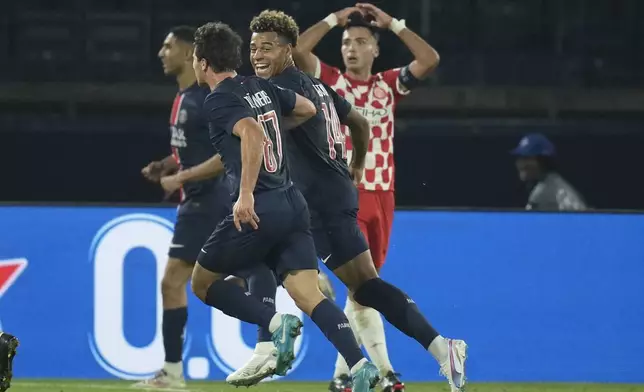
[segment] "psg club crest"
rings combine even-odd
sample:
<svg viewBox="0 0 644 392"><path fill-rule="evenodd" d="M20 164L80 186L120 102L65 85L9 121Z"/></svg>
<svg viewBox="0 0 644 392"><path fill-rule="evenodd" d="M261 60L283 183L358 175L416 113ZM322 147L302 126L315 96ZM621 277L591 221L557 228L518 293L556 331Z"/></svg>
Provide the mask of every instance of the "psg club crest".
<svg viewBox="0 0 644 392"><path fill-rule="evenodd" d="M188 118L188 114L186 110L185 109L181 109L179 113L178 120L179 124L185 124Z"/></svg>

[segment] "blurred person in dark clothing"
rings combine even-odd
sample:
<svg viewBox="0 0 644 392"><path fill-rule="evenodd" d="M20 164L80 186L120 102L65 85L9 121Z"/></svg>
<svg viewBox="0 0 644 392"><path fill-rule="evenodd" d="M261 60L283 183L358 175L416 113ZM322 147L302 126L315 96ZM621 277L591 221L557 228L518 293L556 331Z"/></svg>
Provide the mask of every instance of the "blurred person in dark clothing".
<svg viewBox="0 0 644 392"><path fill-rule="evenodd" d="M527 210L565 211L581 211L587 208L585 201L581 194L558 173L555 158L555 148L551 141L541 134L536 133L523 136L517 147L510 152L516 159L516 165L520 178L528 187L530 193L526 207Z"/></svg>

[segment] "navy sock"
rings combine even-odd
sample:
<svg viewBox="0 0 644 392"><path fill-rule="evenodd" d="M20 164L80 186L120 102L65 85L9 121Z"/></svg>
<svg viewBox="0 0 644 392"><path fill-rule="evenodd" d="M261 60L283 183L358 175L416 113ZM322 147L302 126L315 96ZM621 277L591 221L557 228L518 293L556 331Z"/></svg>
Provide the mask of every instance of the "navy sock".
<svg viewBox="0 0 644 392"><path fill-rule="evenodd" d="M165 351L165 362L177 363L182 360L182 353L184 334L184 330L187 320L187 307L182 307L180 308L164 310L163 312L162 327L163 339Z"/></svg>
<svg viewBox="0 0 644 392"><path fill-rule="evenodd" d="M414 301L398 288L386 282L379 278L375 278L363 283L356 291L353 298L361 305L373 308L380 312L387 320L399 330L417 341L426 349L439 334L429 323L420 312Z"/></svg>
<svg viewBox="0 0 644 392"><path fill-rule="evenodd" d="M258 270L254 271L248 280L249 291L253 296L261 301L275 312L275 297L277 288L277 284L275 276L271 270L267 268L259 268ZM272 335L268 329L258 325L258 335L257 342L270 342L272 339Z"/></svg>
<svg viewBox="0 0 644 392"><path fill-rule="evenodd" d="M334 345L337 350L345 359L350 369L361 360L365 357L356 341L346 316L334 303L327 299L325 299L314 308L311 318L325 335L328 340Z"/></svg>
<svg viewBox="0 0 644 392"><path fill-rule="evenodd" d="M275 315L275 311L261 302L256 298L246 293L244 289L234 283L223 280L216 280L208 289L205 303L217 309L230 316L238 319L242 321L262 326L268 329L271 319Z"/></svg>

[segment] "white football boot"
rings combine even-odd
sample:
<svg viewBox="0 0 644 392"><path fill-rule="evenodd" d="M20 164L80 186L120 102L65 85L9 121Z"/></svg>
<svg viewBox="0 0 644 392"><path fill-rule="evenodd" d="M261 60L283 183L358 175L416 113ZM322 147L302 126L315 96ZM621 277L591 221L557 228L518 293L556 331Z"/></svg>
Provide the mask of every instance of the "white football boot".
<svg viewBox="0 0 644 392"><path fill-rule="evenodd" d="M184 389L186 385L183 376L175 376L170 374L164 370L160 370L151 379L144 380L132 385L133 388L148 389Z"/></svg>
<svg viewBox="0 0 644 392"><path fill-rule="evenodd" d="M271 342L258 343L253 354L250 359L246 364L226 378L226 382L235 386L244 386L248 387L256 384L264 379L274 375L277 363L277 351Z"/></svg>
<svg viewBox="0 0 644 392"><path fill-rule="evenodd" d="M451 392L463 392L466 381L465 370L465 363L467 356L467 344L462 340L446 339L448 346L448 357L444 362L440 364L440 373L445 376L448 380L451 388Z"/></svg>

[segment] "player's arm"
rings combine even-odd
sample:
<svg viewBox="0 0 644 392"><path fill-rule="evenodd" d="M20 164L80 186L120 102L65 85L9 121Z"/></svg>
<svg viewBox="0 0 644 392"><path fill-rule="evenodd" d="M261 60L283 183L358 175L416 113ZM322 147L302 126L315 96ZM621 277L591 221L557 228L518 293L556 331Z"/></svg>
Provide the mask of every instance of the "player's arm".
<svg viewBox="0 0 644 392"><path fill-rule="evenodd" d="M179 165L173 155L170 155L161 160L161 165L162 175L166 175L170 173L177 172L175 171L179 170Z"/></svg>
<svg viewBox="0 0 644 392"><path fill-rule="evenodd" d="M230 135L235 135L240 138L242 166L240 184L240 197L252 195L258 178L262 159L262 152L265 136L261 125L257 122L253 113L235 94L214 94L209 97L204 104L204 110L210 123Z"/></svg>
<svg viewBox="0 0 644 392"><path fill-rule="evenodd" d="M240 194L253 193L258 179L262 157L262 152L265 135L261 125L253 118L249 116L237 121L232 129L232 133L240 138L241 144L241 167Z"/></svg>
<svg viewBox="0 0 644 392"><path fill-rule="evenodd" d="M420 81L430 75L433 70L438 66L440 59L439 55L435 49L422 38L405 26L404 20L399 20L392 17L374 5L366 3L358 3L357 7L375 18L375 23L378 27L388 29L394 32L408 48L414 56L414 60L407 66L402 69L400 73L399 79L402 85L407 89L412 89L418 85Z"/></svg>
<svg viewBox="0 0 644 392"><path fill-rule="evenodd" d="M224 168L220 154L215 154L214 156L198 165L192 167L178 172L177 175L180 179L182 183L200 181L219 176L224 172Z"/></svg>
<svg viewBox="0 0 644 392"><path fill-rule="evenodd" d="M173 175L165 176L160 179L160 182L164 190L168 193L172 193L174 192L186 183L200 181L216 177L224 172L224 167L219 154L216 155L196 166L180 171Z"/></svg>
<svg viewBox="0 0 644 392"><path fill-rule="evenodd" d="M364 116L354 109L352 108L342 123L343 124L348 126L353 147L353 151L351 165L355 167L364 168L366 155L367 153L369 142L369 130L370 126L368 121Z"/></svg>
<svg viewBox="0 0 644 392"><path fill-rule="evenodd" d="M155 161L151 162L145 167L141 171L143 176L150 181L154 182L158 182L160 178L169 174L175 173L179 168L178 164L172 155L170 155L165 158L159 161Z"/></svg>
<svg viewBox="0 0 644 392"><path fill-rule="evenodd" d="M280 102L281 112L284 120L282 126L283 130L290 130L302 124L315 115L317 112L315 105L308 99L299 94L298 94L291 90L280 87L279 85L273 84L275 93Z"/></svg>
<svg viewBox="0 0 644 392"><path fill-rule="evenodd" d="M349 16L354 12L360 11L357 7L349 7L331 14L308 29L299 36L297 44L293 51L293 57L296 64L301 70L312 76L319 77L320 61L318 57L312 52L315 47L330 30L337 25L342 26L346 25Z"/></svg>

